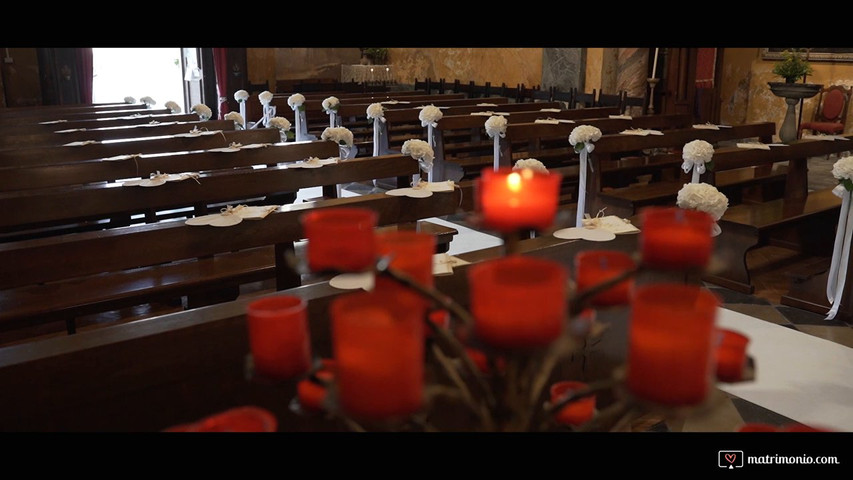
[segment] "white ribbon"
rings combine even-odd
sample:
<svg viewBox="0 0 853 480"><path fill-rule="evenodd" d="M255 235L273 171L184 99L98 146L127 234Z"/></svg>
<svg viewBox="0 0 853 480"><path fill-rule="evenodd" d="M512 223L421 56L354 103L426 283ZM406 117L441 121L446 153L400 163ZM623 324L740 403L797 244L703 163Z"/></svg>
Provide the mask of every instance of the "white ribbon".
<svg viewBox="0 0 853 480"><path fill-rule="evenodd" d="M700 183L700 175L706 172L705 162L700 160L694 161L685 160L682 165L682 169L683 169L685 173L690 173L691 169L693 170L691 183Z"/></svg>
<svg viewBox="0 0 853 480"><path fill-rule="evenodd" d="M504 135L499 136L495 135L493 140L493 144L494 166L494 170L497 171L500 167L500 137Z"/></svg>
<svg viewBox="0 0 853 480"><path fill-rule="evenodd" d="M586 188L587 178L587 165L589 165L589 169L592 170L592 166L588 158L588 154L594 150L594 144L588 142L580 152L579 181L578 207L576 217L576 222L575 226L579 228L583 226L583 222L585 211Z"/></svg>
<svg viewBox="0 0 853 480"><path fill-rule="evenodd" d="M329 127L333 128L337 126L337 115L335 111L333 110L326 110L326 112L329 116Z"/></svg>
<svg viewBox="0 0 853 480"><path fill-rule="evenodd" d="M437 123L432 123L428 125L427 143L432 147L436 147L433 139L434 135L434 131L433 130L436 125L437 127Z"/></svg>
<svg viewBox="0 0 853 480"><path fill-rule="evenodd" d="M833 189L833 194L842 198L842 202L839 219L828 278L826 291L828 301L833 304L824 320L834 319L839 310L846 279L853 229L853 209L851 209L851 192L846 190L843 185L839 185Z"/></svg>
<svg viewBox="0 0 853 480"><path fill-rule="evenodd" d="M307 123L305 115L305 111L298 108L294 108L295 116L295 141L304 141L309 140L306 130L307 125L305 124Z"/></svg>
<svg viewBox="0 0 853 480"><path fill-rule="evenodd" d="M240 101L239 104L240 112L241 116L243 119L243 128L246 129L247 127L246 102L244 101Z"/></svg>
<svg viewBox="0 0 853 480"><path fill-rule="evenodd" d="M382 126L381 124L385 121L384 117L375 117L373 123L373 156L380 156L380 141Z"/></svg>

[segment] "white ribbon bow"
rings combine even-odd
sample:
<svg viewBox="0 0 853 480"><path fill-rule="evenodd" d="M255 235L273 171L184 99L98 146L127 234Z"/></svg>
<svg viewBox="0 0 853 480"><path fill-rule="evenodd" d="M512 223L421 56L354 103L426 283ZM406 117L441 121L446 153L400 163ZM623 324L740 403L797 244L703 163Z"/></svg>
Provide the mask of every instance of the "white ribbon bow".
<svg viewBox="0 0 853 480"><path fill-rule="evenodd" d="M690 173L692 168L693 172L691 183L699 183L700 179L700 175L706 172L705 162L701 160L684 160L682 167L685 173Z"/></svg>

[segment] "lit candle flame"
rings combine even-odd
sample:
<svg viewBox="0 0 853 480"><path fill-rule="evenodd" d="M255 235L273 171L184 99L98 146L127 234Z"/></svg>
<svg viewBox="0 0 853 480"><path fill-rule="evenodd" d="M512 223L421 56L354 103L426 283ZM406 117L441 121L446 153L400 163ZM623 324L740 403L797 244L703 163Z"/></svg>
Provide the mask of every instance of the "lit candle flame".
<svg viewBox="0 0 853 480"><path fill-rule="evenodd" d="M516 193L521 190L521 183L522 179L520 174L516 172L512 172L507 177L507 186L510 191Z"/></svg>

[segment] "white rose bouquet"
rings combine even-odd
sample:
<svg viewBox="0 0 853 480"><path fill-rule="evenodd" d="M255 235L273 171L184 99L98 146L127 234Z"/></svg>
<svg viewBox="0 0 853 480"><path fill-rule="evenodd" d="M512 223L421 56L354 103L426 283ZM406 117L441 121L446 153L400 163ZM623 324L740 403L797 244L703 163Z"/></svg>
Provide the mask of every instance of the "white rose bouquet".
<svg viewBox="0 0 853 480"><path fill-rule="evenodd" d="M543 163L537 159L530 158L528 159L521 159L517 161L513 167L513 170L518 170L529 169L538 172L545 173L549 173L547 169Z"/></svg>
<svg viewBox="0 0 853 480"><path fill-rule="evenodd" d="M345 127L328 127L321 133L321 139L334 141L342 146L351 147L353 146L353 135L351 131Z"/></svg>
<svg viewBox="0 0 853 480"><path fill-rule="evenodd" d="M250 96L248 92L245 90L239 90L235 92L234 97L237 102L242 102L240 103L247 101Z"/></svg>
<svg viewBox="0 0 853 480"><path fill-rule="evenodd" d="M425 141L417 139L411 139L404 142L401 149L401 153L406 154L419 161L420 166L423 170L430 171L432 167L434 156L434 149Z"/></svg>
<svg viewBox="0 0 853 480"><path fill-rule="evenodd" d="M304 110L304 105L305 99L304 95L300 94L301 93L297 93L290 96L287 101L288 105L294 110Z"/></svg>
<svg viewBox="0 0 853 480"><path fill-rule="evenodd" d="M724 194L718 191L716 187L705 183L689 183L684 185L678 193L676 203L679 208L702 211L711 215L715 222L712 236L719 235L720 231L719 225L715 223L725 214L728 207L728 199Z"/></svg>
<svg viewBox="0 0 853 480"><path fill-rule="evenodd" d="M129 104L133 104L137 102L136 101L134 97L130 96L126 96L124 99L124 102Z"/></svg>
<svg viewBox="0 0 853 480"><path fill-rule="evenodd" d="M267 106L269 105L273 98L273 94L269 91L265 91L259 94L259 100L262 105Z"/></svg>
<svg viewBox="0 0 853 480"><path fill-rule="evenodd" d="M443 113L440 108L433 105L429 105L422 108L419 114L419 119L424 127L429 126L436 127L439 120L443 117Z"/></svg>
<svg viewBox="0 0 853 480"><path fill-rule="evenodd" d="M496 115L495 116L491 116L486 120L485 125L486 132L490 138L494 138L497 136L504 138L507 127L507 120L504 116Z"/></svg>
<svg viewBox="0 0 853 480"><path fill-rule="evenodd" d="M212 112L210 108L203 104L196 104L191 108L191 112L195 113L199 116L202 121L208 121L212 116Z"/></svg>
<svg viewBox="0 0 853 480"><path fill-rule="evenodd" d="M172 101L167 101L164 106L169 109L172 113L179 113L181 112L181 108L176 102Z"/></svg>
<svg viewBox="0 0 853 480"><path fill-rule="evenodd" d="M368 119L380 119L384 122L385 121L384 116L384 106L380 103L371 103L367 108L366 113Z"/></svg>
<svg viewBox="0 0 853 480"><path fill-rule="evenodd" d="M323 111L328 114L332 113L336 113L340 104L340 102L338 98L334 96L331 96L323 100L322 105Z"/></svg>
<svg viewBox="0 0 853 480"><path fill-rule="evenodd" d="M682 157L684 161L682 167L685 173L689 173L693 169L693 183L699 183L699 175L706 173L706 169L713 169L713 164L712 160L714 152L713 146L705 140L695 140L685 144L682 150Z"/></svg>

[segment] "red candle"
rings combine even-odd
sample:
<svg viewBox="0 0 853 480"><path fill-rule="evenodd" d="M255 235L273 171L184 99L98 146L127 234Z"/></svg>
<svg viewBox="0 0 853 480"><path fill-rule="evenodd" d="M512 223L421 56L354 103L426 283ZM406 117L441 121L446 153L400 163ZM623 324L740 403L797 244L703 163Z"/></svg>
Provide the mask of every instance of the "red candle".
<svg viewBox="0 0 853 480"><path fill-rule="evenodd" d="M590 395L568 403L557 412L554 417L556 421L564 425L577 426L584 424L593 418L596 404L596 400L595 395ZM579 390L587 388L587 384L575 381L562 381L553 384L550 389L551 404L557 403L561 398Z"/></svg>
<svg viewBox="0 0 853 480"><path fill-rule="evenodd" d="M715 346L716 370L716 376L718 380L725 382L736 382L741 380L746 363L746 349L749 342L749 338L735 331L724 329L717 329L717 342Z"/></svg>
<svg viewBox="0 0 853 480"><path fill-rule="evenodd" d="M378 256L391 256L390 267L408 275L420 284L432 287L434 283L432 259L436 248L436 240L434 235L419 232L402 230L390 230L376 233L376 249ZM429 306L430 300L411 289L402 285L391 279L380 276L376 279L376 283L383 283L385 288L397 289L399 295L405 295L410 297L425 308Z"/></svg>
<svg viewBox="0 0 853 480"><path fill-rule="evenodd" d="M636 396L658 403L670 405L692 405L700 403L706 398L713 374L713 338L715 318L719 300L707 290L696 286L677 284L655 284L636 288L630 320L627 371L627 386Z"/></svg>
<svg viewBox="0 0 853 480"><path fill-rule="evenodd" d="M664 269L676 269L694 267L705 267L710 259L712 248L711 228L714 222L712 217L704 212L671 207L648 207L642 211L642 229L640 235L640 247L644 263L652 267Z"/></svg>
<svg viewBox="0 0 853 480"><path fill-rule="evenodd" d="M438 327L446 330L450 328L450 323L451 317L449 311L442 309L436 309L438 310L433 310L428 313L429 319ZM431 328L425 326L426 337L430 338L434 335Z"/></svg>
<svg viewBox="0 0 853 480"><path fill-rule="evenodd" d="M609 280L636 267L632 257L625 252L592 250L580 252L576 255L574 261L577 285L579 291L583 291ZM591 303L596 306L602 306L623 305L629 303L630 294L633 288L634 282L632 277L591 298Z"/></svg>
<svg viewBox="0 0 853 480"><path fill-rule="evenodd" d="M300 297L280 295L254 300L248 305L247 312L248 333L255 372L264 377L281 380L297 376L307 372L310 368L311 358L310 336L307 321L306 302Z"/></svg>
<svg viewBox="0 0 853 480"><path fill-rule="evenodd" d="M475 319L475 331L478 337L490 345L502 348L525 348L545 346L557 338L562 332L567 312L566 286L568 274L561 264L548 260L522 256L510 256L473 265L468 271L469 278L471 311Z"/></svg>
<svg viewBox="0 0 853 480"><path fill-rule="evenodd" d="M406 416L420 409L423 401L424 361L424 339L422 311L417 305L392 291L377 288L370 292L360 292L339 297L332 302L331 307L333 352L337 363L337 386L342 409L354 418L376 420Z"/></svg>
<svg viewBox="0 0 853 480"><path fill-rule="evenodd" d="M257 407L248 406L231 409L208 417L197 422L179 425L168 428L163 432L275 432L277 428L277 421L275 416L267 410Z"/></svg>
<svg viewBox="0 0 853 480"><path fill-rule="evenodd" d="M488 356L481 350L469 347L465 348L466 353L480 372L490 376L493 373L490 365ZM494 360L494 364L498 372L503 373L506 368L506 360L502 357L496 357Z"/></svg>
<svg viewBox="0 0 853 480"><path fill-rule="evenodd" d="M324 385L316 383L310 379L303 379L297 385L297 395L302 409L308 412L320 412L324 410L323 406L327 393L327 389ZM330 382L334 380L334 370L331 368L324 367L313 374L320 380L326 382Z"/></svg>
<svg viewBox="0 0 853 480"><path fill-rule="evenodd" d="M496 171L491 168L485 168L476 184L476 209L482 216L484 227L507 233L525 229L543 230L551 226L557 209L561 177L558 173L542 173L527 169L515 171L509 168L503 168Z"/></svg>
<svg viewBox="0 0 853 480"><path fill-rule="evenodd" d="M371 266L375 258L375 248L374 231L377 221L377 214L371 210L363 208L330 208L313 211L301 217L304 234L308 240L307 249L309 268L315 272L327 270L350 271L361 271Z"/></svg>

